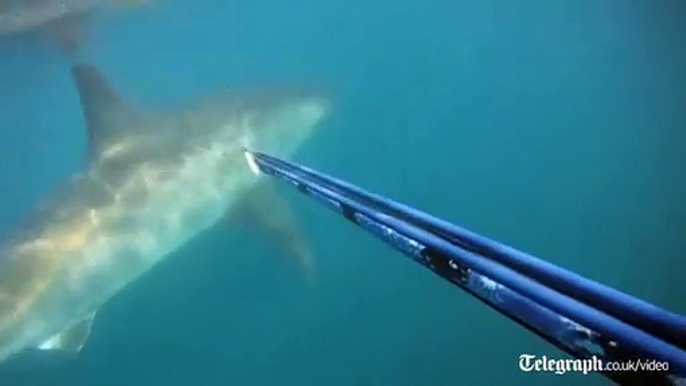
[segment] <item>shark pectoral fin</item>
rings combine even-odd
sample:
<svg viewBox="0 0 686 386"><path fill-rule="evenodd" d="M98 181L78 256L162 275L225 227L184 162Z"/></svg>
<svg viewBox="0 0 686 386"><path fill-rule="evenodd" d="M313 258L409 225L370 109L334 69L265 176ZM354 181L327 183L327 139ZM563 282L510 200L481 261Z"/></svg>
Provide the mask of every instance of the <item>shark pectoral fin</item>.
<svg viewBox="0 0 686 386"><path fill-rule="evenodd" d="M273 183L269 181L260 181L239 206L241 208L233 215L240 216L243 221L253 225L262 232L266 232L269 240L273 241L284 254L295 261L304 276L311 278L314 268L314 257L306 238L302 232L295 215L285 201L280 197L274 189Z"/></svg>
<svg viewBox="0 0 686 386"><path fill-rule="evenodd" d="M51 337L39 345L37 349L44 350L58 350L73 353L78 353L85 344L91 332L93 320L95 316L95 311L81 321L73 325L61 332Z"/></svg>

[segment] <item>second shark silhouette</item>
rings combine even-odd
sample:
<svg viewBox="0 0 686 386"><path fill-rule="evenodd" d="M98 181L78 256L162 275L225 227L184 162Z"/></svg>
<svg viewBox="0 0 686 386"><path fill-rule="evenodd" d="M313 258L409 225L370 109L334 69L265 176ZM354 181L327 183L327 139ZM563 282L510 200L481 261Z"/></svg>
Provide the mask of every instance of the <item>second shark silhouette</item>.
<svg viewBox="0 0 686 386"><path fill-rule="evenodd" d="M153 0L62 0L58 1L52 0L0 0L0 35L7 35L21 33L28 31L39 30L53 40L67 53L71 55L77 55L86 34L86 24L92 12L101 9L115 9L146 4Z"/></svg>

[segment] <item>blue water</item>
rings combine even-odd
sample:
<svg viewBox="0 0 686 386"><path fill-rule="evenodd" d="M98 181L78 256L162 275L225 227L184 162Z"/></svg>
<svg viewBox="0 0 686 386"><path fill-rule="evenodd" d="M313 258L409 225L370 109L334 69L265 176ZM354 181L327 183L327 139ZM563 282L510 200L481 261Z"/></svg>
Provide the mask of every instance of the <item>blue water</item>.
<svg viewBox="0 0 686 386"><path fill-rule="evenodd" d="M675 311L686 313L686 289L683 285L686 245L686 151L686 3L679 1L530 1L526 2L414 0L342 1L157 0L149 7L96 14L82 56L100 67L130 102L145 107L175 106L223 87L238 88L287 83L326 91L335 100L335 113L297 156L296 160L426 210ZM129 287L99 311L90 340L78 358L29 354L0 366L0 386L183 385L450 385L607 384L600 376L529 374L519 371L518 358L521 353L565 357L547 344L303 197L287 193L318 256L315 286L308 286L289 262L255 232L226 225L211 229ZM0 40L0 192L0 236L7 237L19 217L85 164L85 132L77 96L69 76L69 62L49 43L28 35Z"/></svg>

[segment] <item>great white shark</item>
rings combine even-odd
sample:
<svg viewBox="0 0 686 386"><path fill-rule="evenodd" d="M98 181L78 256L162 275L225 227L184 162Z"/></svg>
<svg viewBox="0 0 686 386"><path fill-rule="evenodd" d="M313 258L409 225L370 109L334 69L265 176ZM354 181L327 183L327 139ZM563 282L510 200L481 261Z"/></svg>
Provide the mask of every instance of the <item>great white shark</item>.
<svg viewBox="0 0 686 386"><path fill-rule="evenodd" d="M91 12L98 9L111 9L147 3L152 0L0 0L0 35L9 35L38 30L45 33L69 53L76 53L85 35L85 23Z"/></svg>
<svg viewBox="0 0 686 386"><path fill-rule="evenodd" d="M103 74L91 64L75 64L71 70L79 93L88 133L88 167L73 176L62 191L29 216L10 239L0 247L0 361L29 348L52 349L78 352L86 342L96 311L123 288L195 236L232 214L255 208L262 211L262 219L273 235L279 236L283 247L307 265L309 251L292 225L287 210L264 207L268 183L251 172L244 157L244 146L286 157L291 155L316 129L332 108L328 99L316 94L302 92L256 95L241 98L227 94L208 99L178 114L142 111L123 101L108 84Z"/></svg>

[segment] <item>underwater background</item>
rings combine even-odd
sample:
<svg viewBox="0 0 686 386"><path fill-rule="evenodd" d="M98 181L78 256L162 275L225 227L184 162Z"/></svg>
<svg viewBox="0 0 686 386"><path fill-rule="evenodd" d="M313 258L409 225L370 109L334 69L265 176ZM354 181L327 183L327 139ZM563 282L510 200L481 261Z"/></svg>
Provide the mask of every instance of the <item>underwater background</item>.
<svg viewBox="0 0 686 386"><path fill-rule="evenodd" d="M415 206L674 311L686 314L686 289L683 278L686 265L686 3L682 1L561 1L331 0L325 1L157 0L148 6L94 15L82 57L100 66L123 97L142 107L176 106L224 87L241 89L289 83L324 91L335 101L334 113L294 160ZM77 358L31 353L0 366L0 386L229 385L608 385L599 375L522 373L517 363L520 353L566 357L561 352L305 197L281 190L295 208L317 256L315 284L306 283L292 264L250 230L220 225L204 233L127 288L98 312L90 340ZM21 216L85 164L85 129L77 95L69 74L69 61L54 46L33 36L12 36L0 40L0 236L7 237Z"/></svg>

